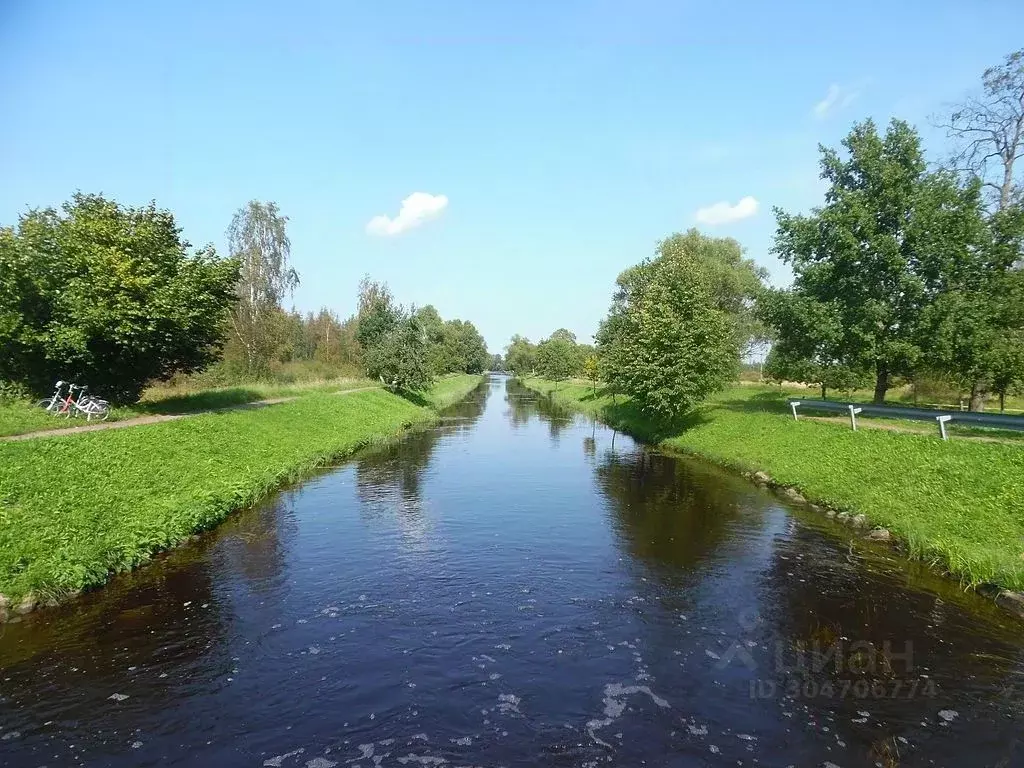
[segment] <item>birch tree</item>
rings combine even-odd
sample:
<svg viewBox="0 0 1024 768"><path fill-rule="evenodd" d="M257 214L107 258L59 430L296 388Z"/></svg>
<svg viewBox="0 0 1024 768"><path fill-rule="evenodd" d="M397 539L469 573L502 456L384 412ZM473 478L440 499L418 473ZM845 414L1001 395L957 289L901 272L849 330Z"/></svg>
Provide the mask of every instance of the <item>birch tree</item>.
<svg viewBox="0 0 1024 768"><path fill-rule="evenodd" d="M247 371L252 375L266 371L278 342L278 331L282 299L292 294L299 281L298 273L290 265L290 241L286 232L287 217L281 214L276 203L253 200L236 212L227 231L230 255L240 263L240 277L237 288L239 300L231 316L232 331L245 353Z"/></svg>

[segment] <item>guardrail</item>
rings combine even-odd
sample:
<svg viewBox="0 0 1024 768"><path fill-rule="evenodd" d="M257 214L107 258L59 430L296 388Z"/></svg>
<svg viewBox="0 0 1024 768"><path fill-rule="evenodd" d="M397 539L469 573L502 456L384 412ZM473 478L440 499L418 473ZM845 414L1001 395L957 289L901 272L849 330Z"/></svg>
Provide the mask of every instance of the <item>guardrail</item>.
<svg viewBox="0 0 1024 768"><path fill-rule="evenodd" d="M857 431L856 417L860 414L912 420L936 421L942 440L948 439L946 424L951 421L981 427L1019 431L1024 431L1024 416L960 411L916 408L901 406L887 406L815 400L791 400L789 402L794 419L798 419L798 408L836 412L849 414L852 430Z"/></svg>

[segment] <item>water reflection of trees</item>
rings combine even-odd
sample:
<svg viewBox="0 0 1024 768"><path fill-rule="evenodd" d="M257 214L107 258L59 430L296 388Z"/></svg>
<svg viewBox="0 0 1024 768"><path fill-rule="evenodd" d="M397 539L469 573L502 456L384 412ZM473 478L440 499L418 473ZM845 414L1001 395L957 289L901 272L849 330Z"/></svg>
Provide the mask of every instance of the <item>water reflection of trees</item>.
<svg viewBox="0 0 1024 768"><path fill-rule="evenodd" d="M550 437L555 444L560 438L562 431L573 424L575 417L574 412L553 402L549 397L542 396L526 388L517 381L511 379L506 382L506 401L509 405L509 419L513 429L527 423L531 417L538 416L546 423Z"/></svg>
<svg viewBox="0 0 1024 768"><path fill-rule="evenodd" d="M303 493L300 489L284 491L254 508L234 515L225 522L219 532L225 559L230 564L229 571L243 576L249 588L259 594L269 594L280 581L286 556L286 543L296 535L298 526L291 512L294 506L296 495Z"/></svg>
<svg viewBox="0 0 1024 768"><path fill-rule="evenodd" d="M469 396L455 404L450 406L442 411L442 420L458 431L470 429L484 412L491 387L490 382L486 381L478 386Z"/></svg>
<svg viewBox="0 0 1024 768"><path fill-rule="evenodd" d="M416 432L388 446L362 453L355 463L357 489L360 500L365 504L375 504L394 502L406 509L417 508L421 498L423 477L435 447L442 435L441 429L429 429Z"/></svg>
<svg viewBox="0 0 1024 768"><path fill-rule="evenodd" d="M739 553L741 574L719 583L750 591L749 595L713 595L713 599L737 611L733 649L740 649L717 675L747 701L751 680L760 684L757 695L810 722L835 722L855 763L894 765L887 756L908 751L900 735L916 744L940 727L936 713L944 708L960 710L957 722L969 721L977 765L1016 764L1015 742L1024 716L1024 692L1019 683L1024 657L1019 628L987 604L949 582L891 556L874 555L868 545L837 538L814 520L800 523L801 512L785 521L780 510L767 511L774 522L789 523L755 552ZM729 479L697 464L643 452L599 452L595 470L598 485L611 506L612 522L625 550L648 565L663 584L678 586L702 559L734 550L732 539L744 543L739 509L758 505ZM760 615L742 612L744 603ZM672 595L694 594L674 589Z"/></svg>
<svg viewBox="0 0 1024 768"><path fill-rule="evenodd" d="M422 495L422 487L428 466L436 445L442 438L471 429L484 412L488 389L484 383L467 399L445 410L437 427L413 432L399 440L377 448L361 452L355 459L357 493L362 503L371 505L390 504L408 510L418 509Z"/></svg>
<svg viewBox="0 0 1024 768"><path fill-rule="evenodd" d="M598 459L595 470L599 488L611 503L614 528L631 554L656 566L689 569L718 547L727 536L730 523L736 513L736 491L713 474L685 461L645 451L624 453L607 452Z"/></svg>
<svg viewBox="0 0 1024 768"><path fill-rule="evenodd" d="M506 412L508 416L510 425L515 429L528 423L531 417L537 415L537 405L538 395L525 387L515 379L508 377L505 381L505 402L508 407Z"/></svg>

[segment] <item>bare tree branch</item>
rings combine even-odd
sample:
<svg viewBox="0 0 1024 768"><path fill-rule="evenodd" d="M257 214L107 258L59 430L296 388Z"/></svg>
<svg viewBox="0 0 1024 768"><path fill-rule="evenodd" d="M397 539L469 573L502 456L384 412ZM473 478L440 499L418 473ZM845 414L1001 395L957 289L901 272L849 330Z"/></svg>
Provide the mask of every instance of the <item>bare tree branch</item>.
<svg viewBox="0 0 1024 768"><path fill-rule="evenodd" d="M994 203L996 210L1002 210L1012 203L1021 185L1015 162L1024 156L1024 49L1009 54L1001 65L985 70L982 77L982 94L967 96L962 105L950 114L949 118L937 123L937 127L946 128L947 135L959 142L960 146L950 159L951 169L958 173L975 175L982 180L984 187L995 189Z"/></svg>

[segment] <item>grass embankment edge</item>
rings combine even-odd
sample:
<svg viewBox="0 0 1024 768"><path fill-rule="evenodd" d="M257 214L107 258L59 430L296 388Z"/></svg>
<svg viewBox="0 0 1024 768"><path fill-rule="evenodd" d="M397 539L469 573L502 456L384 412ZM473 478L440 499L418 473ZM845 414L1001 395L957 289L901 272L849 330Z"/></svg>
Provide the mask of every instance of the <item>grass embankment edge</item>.
<svg viewBox="0 0 1024 768"><path fill-rule="evenodd" d="M970 588L995 597L1018 615L1024 612L1024 523L1024 455L1018 446L964 440L944 442L935 437L878 430L851 431L848 427L808 420L795 422L784 413L784 398L774 391L737 387L720 393L672 425L650 418L620 395L613 404L611 396L588 385L531 378L520 382L564 408L585 412L605 423L659 448L697 456L738 472L761 485L776 488L793 503L804 505L860 529L867 536L886 541L909 557L926 562Z"/></svg>
<svg viewBox="0 0 1024 768"><path fill-rule="evenodd" d="M0 617L28 613L40 605L53 605L107 582L114 574L131 570L223 521L233 512L253 506L284 486L293 483L366 447L401 438L409 429L426 427L438 420L437 410L464 397L483 380L479 375L445 378L437 387L409 400L378 389L340 397L318 394L263 410L200 415L189 419L127 429L0 444ZM65 467L63 475L48 470Z"/></svg>
<svg viewBox="0 0 1024 768"><path fill-rule="evenodd" d="M463 400L485 380L484 374L451 374L438 379L430 389L421 394L429 406L435 410L440 411Z"/></svg>
<svg viewBox="0 0 1024 768"><path fill-rule="evenodd" d="M379 382L357 377L347 377L288 384L258 382L188 391L158 387L148 390L136 405L112 407L107 423L119 422L142 417L154 416L195 414L206 411L223 410L272 399L291 399L319 393L338 393L354 389L378 386ZM53 431L90 424L83 416L67 418L44 411L34 399L0 402L0 437L10 437L38 431Z"/></svg>

